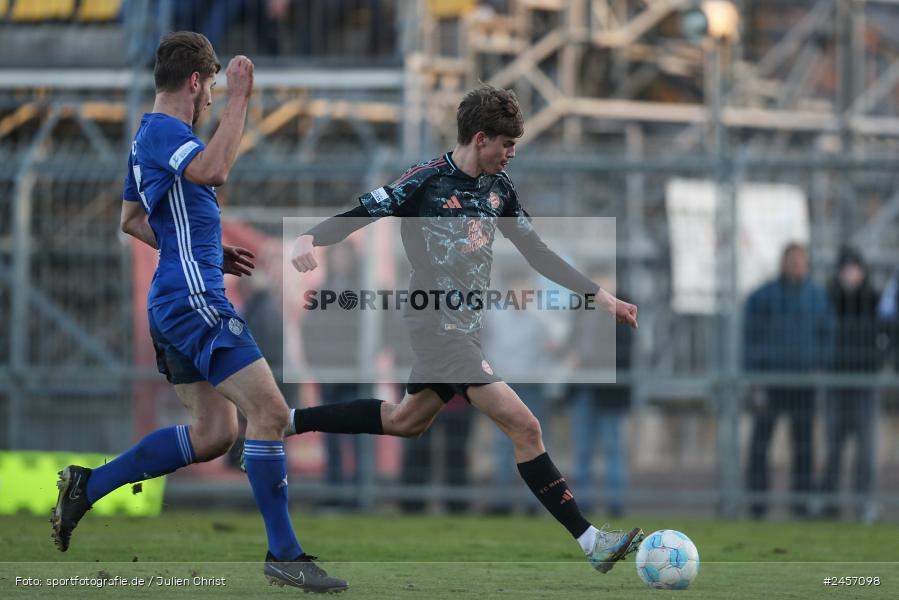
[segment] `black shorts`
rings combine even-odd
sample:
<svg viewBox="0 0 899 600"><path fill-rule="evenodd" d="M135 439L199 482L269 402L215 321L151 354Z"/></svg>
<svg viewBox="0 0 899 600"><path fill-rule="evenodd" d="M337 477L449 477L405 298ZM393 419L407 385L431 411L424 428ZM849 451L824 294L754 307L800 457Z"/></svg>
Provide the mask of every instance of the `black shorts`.
<svg viewBox="0 0 899 600"><path fill-rule="evenodd" d="M449 402L455 394L461 395L469 401L467 389L472 386L479 386L502 381L485 358L482 350L478 332L470 333L447 332L436 334L432 328L411 327L409 331L411 346L414 354L413 365L406 388L407 393L414 394L429 388L436 392L443 402Z"/></svg>
<svg viewBox="0 0 899 600"><path fill-rule="evenodd" d="M168 382L174 385L195 383L206 380L194 365L192 361L182 354L173 346L155 336L151 329L151 337L154 347L158 371L165 376Z"/></svg>

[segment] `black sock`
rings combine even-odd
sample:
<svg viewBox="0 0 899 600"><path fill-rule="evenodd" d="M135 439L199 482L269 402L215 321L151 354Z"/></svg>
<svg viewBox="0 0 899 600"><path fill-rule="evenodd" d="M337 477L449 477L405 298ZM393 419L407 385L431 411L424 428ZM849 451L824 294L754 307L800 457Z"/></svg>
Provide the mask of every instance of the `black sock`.
<svg viewBox="0 0 899 600"><path fill-rule="evenodd" d="M558 521L569 531L574 538L578 538L590 527L590 523L584 519L565 480L551 460L546 452L531 460L517 465L520 474L532 492L552 515Z"/></svg>
<svg viewBox="0 0 899 600"><path fill-rule="evenodd" d="M294 424L296 433L315 431L331 433L366 433L379 435L383 434L380 407L383 401L374 399L358 399L350 402L327 404L321 406L299 409L294 412Z"/></svg>

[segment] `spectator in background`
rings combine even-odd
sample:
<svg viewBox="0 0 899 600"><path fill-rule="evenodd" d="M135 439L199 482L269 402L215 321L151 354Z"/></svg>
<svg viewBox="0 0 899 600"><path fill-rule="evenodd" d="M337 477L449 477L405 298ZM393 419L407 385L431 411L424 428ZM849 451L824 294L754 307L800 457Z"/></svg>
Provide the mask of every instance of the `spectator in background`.
<svg viewBox="0 0 899 600"><path fill-rule="evenodd" d="M244 43L237 49L242 52L249 52L249 48L254 48L253 54L275 55L279 52L278 23L288 20L291 6L290 0L193 0L172 3L173 9L172 20L174 29L196 31L204 34L215 47L223 47L227 53L226 41L231 30L237 24L246 25L255 36L255 47Z"/></svg>
<svg viewBox="0 0 899 600"><path fill-rule="evenodd" d="M434 475L440 470L436 463L442 458L445 484L449 486L468 486L469 480L467 450L471 429L472 413L466 401L457 394L442 410L440 419L435 422L424 435L406 440L403 447L403 464L401 478L402 484L423 486L430 483L436 483ZM468 510L469 502L461 500L450 500L445 503L447 511L451 513L462 513ZM400 503L405 512L421 512L425 506L425 502L418 500L407 500ZM442 435L442 455L438 457L435 451L436 441Z"/></svg>
<svg viewBox="0 0 899 600"><path fill-rule="evenodd" d="M826 292L809 277L809 258L805 246L792 242L783 250L780 277L763 285L751 294L746 302L744 324L744 360L747 371L790 374L805 373L827 368L831 365L834 351L834 318ZM752 389L750 396L754 415L747 478L749 490L758 495L768 491L768 452L775 423L780 414L785 413L790 416L792 439L792 489L795 494L811 492L813 458L812 453L812 430L814 407L814 389L806 386L775 385ZM754 518L763 517L767 511L767 501L757 496L751 500L750 511ZM795 500L790 508L794 516L800 517L808 515L807 502Z"/></svg>
<svg viewBox="0 0 899 600"><path fill-rule="evenodd" d="M606 505L610 515L616 518L623 515L623 498L628 486L629 476L626 439L622 431L630 407L631 387L629 383L617 384L606 385L592 384L574 384L570 388L574 470L576 484L594 494L593 475L594 441L598 437L601 443L605 464L603 493L608 500ZM609 356L603 357L603 337L608 336L600 316L593 312L580 310L574 312L571 334L567 344L570 352L567 362L575 370L607 369L611 366ZM615 323L615 369L619 374L629 371L631 365L632 335L627 326ZM629 302L628 296L616 293L614 279L608 269L597 267L590 272L590 277L604 289ZM584 502L585 512L593 510L589 503Z"/></svg>
<svg viewBox="0 0 899 600"><path fill-rule="evenodd" d="M878 347L885 351L887 362L892 365L894 371L899 370L899 353L896 348L899 344L899 269L896 269L891 275L885 286L877 306L877 315L882 327L882 331L878 338Z"/></svg>
<svg viewBox="0 0 899 600"><path fill-rule="evenodd" d="M370 59L395 55L398 42L395 11L401 2L386 2L382 0L306 0L294 3L291 28L294 35L290 41L297 55L312 57L353 57Z"/></svg>
<svg viewBox="0 0 899 600"><path fill-rule="evenodd" d="M855 491L858 496L858 514L865 520L874 521L877 516L877 509L868 498L871 489L874 457L874 443L876 398L872 389L861 387L844 387L831 390L825 405L826 459L821 489L831 496L824 510L824 517L837 517L840 510L833 497L838 488L844 448L853 435L856 441L855 462ZM879 295L868 279L867 270L861 255L846 247L840 255L829 291L837 321L834 372L850 374L871 373L879 368L877 307Z"/></svg>
<svg viewBox="0 0 899 600"><path fill-rule="evenodd" d="M535 308L523 310L491 310L486 317L485 342L485 354L496 371L503 374L511 386L540 423L546 424L543 433L546 444L550 434L550 425L543 383L539 379L539 372L535 370L535 365L542 365L546 369L548 356L552 356L555 349L547 322ZM509 466L515 464L513 448L508 437L497 430L494 452L494 481L497 486L511 491L513 483L513 472ZM520 298L522 290L536 290L536 280L532 271L522 271L509 272L504 278L504 291L514 291ZM491 514L508 514L512 509L511 503L504 501L496 501L486 508ZM527 506L536 510L540 505L532 495L527 494Z"/></svg>

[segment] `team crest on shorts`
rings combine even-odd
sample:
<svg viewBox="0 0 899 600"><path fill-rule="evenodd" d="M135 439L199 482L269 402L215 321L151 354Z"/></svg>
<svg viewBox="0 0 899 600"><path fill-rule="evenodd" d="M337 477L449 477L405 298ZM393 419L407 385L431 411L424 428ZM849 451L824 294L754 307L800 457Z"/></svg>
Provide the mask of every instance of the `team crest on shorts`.
<svg viewBox="0 0 899 600"><path fill-rule="evenodd" d="M498 196L495 192L491 192L489 197L491 206L494 210L498 208L500 204L500 200Z"/></svg>
<svg viewBox="0 0 899 600"><path fill-rule="evenodd" d="M235 335L239 336L242 334L244 327L243 323L237 318L230 318L228 324L229 330Z"/></svg>
<svg viewBox="0 0 899 600"><path fill-rule="evenodd" d="M487 374L491 375L495 374L492 368L486 360L482 360L482 365L481 363L482 368Z"/></svg>

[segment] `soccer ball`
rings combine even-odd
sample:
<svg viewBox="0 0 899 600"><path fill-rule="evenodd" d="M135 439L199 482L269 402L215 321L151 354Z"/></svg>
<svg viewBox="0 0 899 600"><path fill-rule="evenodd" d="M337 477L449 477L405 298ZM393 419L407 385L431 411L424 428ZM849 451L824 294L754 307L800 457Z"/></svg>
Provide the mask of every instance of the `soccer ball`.
<svg viewBox="0 0 899 600"><path fill-rule="evenodd" d="M659 530L646 537L639 547L636 557L636 568L639 576L649 587L661 589L686 589L698 574L700 563L698 551L692 541L683 533L673 530Z"/></svg>

